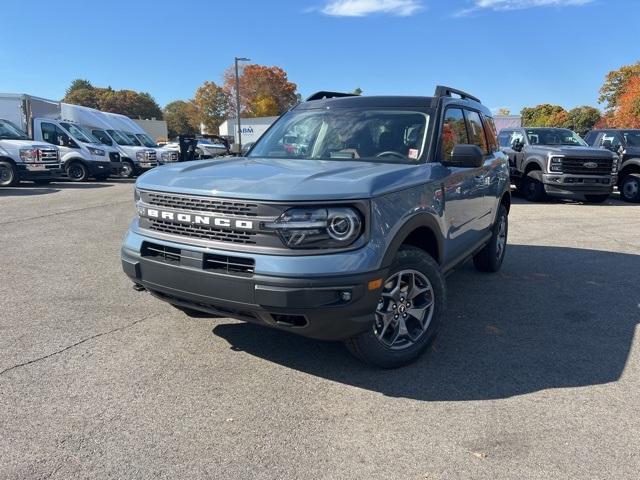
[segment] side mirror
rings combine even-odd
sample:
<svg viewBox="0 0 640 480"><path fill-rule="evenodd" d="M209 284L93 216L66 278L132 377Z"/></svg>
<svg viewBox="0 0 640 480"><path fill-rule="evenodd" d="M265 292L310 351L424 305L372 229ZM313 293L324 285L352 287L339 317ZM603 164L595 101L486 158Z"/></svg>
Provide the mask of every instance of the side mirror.
<svg viewBox="0 0 640 480"><path fill-rule="evenodd" d="M61 134L59 138L59 142L60 146L66 146L66 147L70 146L70 139L68 135L64 134Z"/></svg>
<svg viewBox="0 0 640 480"><path fill-rule="evenodd" d="M521 152L522 151L524 147L524 143L517 139L512 142L511 147L514 151L519 152Z"/></svg>
<svg viewBox="0 0 640 480"><path fill-rule="evenodd" d="M454 146L450 160L444 163L448 166L467 168L478 168L482 166L484 162L484 154L481 148L476 145L464 144L458 144Z"/></svg>

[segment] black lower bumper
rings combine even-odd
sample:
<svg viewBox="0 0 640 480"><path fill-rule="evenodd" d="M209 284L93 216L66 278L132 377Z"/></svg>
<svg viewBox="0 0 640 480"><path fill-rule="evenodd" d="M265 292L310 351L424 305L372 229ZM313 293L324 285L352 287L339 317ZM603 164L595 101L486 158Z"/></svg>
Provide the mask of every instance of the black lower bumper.
<svg viewBox="0 0 640 480"><path fill-rule="evenodd" d="M104 162L84 161L90 176L103 176L111 174L112 170L111 165L112 162Z"/></svg>
<svg viewBox="0 0 640 480"><path fill-rule="evenodd" d="M616 182L616 178L611 176L601 177L570 175L562 175L544 174L543 180L545 191L550 194L566 195L571 194L596 195L602 195L611 193Z"/></svg>
<svg viewBox="0 0 640 480"><path fill-rule="evenodd" d="M33 180L51 180L56 179L61 177L63 172L62 168L59 166L53 166L47 165L44 170L34 170L30 169L25 165L18 165L17 168L18 174L20 179L28 181Z"/></svg>
<svg viewBox="0 0 640 480"><path fill-rule="evenodd" d="M258 276L242 276L213 273L191 266L173 265L127 253L122 251L122 263L124 271L135 283L144 286L152 295L175 305L264 325L288 331L312 338L326 340L342 340L353 336L371 327L379 297L380 289L368 290L368 282L385 276L385 271L353 276L339 276L332 278L311 279Z"/></svg>

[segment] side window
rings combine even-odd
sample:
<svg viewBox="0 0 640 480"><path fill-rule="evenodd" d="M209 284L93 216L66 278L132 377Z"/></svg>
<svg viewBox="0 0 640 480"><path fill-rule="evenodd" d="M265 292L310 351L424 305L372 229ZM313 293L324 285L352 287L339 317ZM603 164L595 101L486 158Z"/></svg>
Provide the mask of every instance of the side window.
<svg viewBox="0 0 640 480"><path fill-rule="evenodd" d="M92 130L92 133L101 143L109 146L113 145L113 143L106 133L100 130Z"/></svg>
<svg viewBox="0 0 640 480"><path fill-rule="evenodd" d="M584 139L589 145L593 145L598 135L598 132L591 131L586 135Z"/></svg>
<svg viewBox="0 0 640 480"><path fill-rule="evenodd" d="M600 142L600 146L605 146L609 148L618 148L621 146L621 142L617 135L613 133L609 133L605 132L601 138Z"/></svg>
<svg viewBox="0 0 640 480"><path fill-rule="evenodd" d="M41 131L43 140L48 143L56 145L61 145L61 137L60 139L62 133L60 129L55 125L50 123L41 123Z"/></svg>
<svg viewBox="0 0 640 480"><path fill-rule="evenodd" d="M468 138L464 115L462 109L456 108L450 108L446 110L443 122L441 137L441 156L444 161L449 161L451 158L453 147L457 144L466 144L470 143Z"/></svg>
<svg viewBox="0 0 640 480"><path fill-rule="evenodd" d="M479 113L470 110L466 110L469 138L469 143L480 147L485 154L489 154L489 150L481 119Z"/></svg>
<svg viewBox="0 0 640 480"><path fill-rule="evenodd" d="M519 131L512 131L511 136L509 141L509 145L511 145L516 141L517 141L522 144L526 143L525 142L525 139L523 133ZM535 136L535 142L530 137L531 143L537 143L537 136Z"/></svg>
<svg viewBox="0 0 640 480"><path fill-rule="evenodd" d="M503 130L498 136L499 145L506 148L511 146L511 138L512 132L510 131L505 131Z"/></svg>

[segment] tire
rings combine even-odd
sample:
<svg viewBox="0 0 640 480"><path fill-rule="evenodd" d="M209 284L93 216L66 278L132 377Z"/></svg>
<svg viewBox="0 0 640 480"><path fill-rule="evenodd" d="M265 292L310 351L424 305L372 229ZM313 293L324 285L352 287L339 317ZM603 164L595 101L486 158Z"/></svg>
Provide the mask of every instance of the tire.
<svg viewBox="0 0 640 480"><path fill-rule="evenodd" d="M89 173L87 168L82 162L78 161L73 161L68 165L66 169L66 173L69 179L74 182L80 182L88 180Z"/></svg>
<svg viewBox="0 0 640 480"><path fill-rule="evenodd" d="M392 265L381 296L381 301L372 316L372 324L368 330L345 341L345 346L356 357L368 364L387 369L402 367L414 361L425 352L435 337L441 325L446 303L446 287L443 275L439 266L434 259L421 249L410 246L404 246L399 251ZM417 318L422 314L422 322ZM412 290L418 293L412 296Z"/></svg>
<svg viewBox="0 0 640 480"><path fill-rule="evenodd" d="M507 247L508 233L508 215L506 207L501 204L494 224L491 238L488 244L479 252L473 258L474 265L477 270L483 272L494 273L499 271L503 262Z"/></svg>
<svg viewBox="0 0 640 480"><path fill-rule="evenodd" d="M522 189L525 199L531 202L540 202L546 199L546 194L543 183L538 180L527 175L525 175L522 180Z"/></svg>
<svg viewBox="0 0 640 480"><path fill-rule="evenodd" d="M19 183L19 179L17 171L15 167L11 162L4 160L0 160L0 187L9 187L17 185Z"/></svg>
<svg viewBox="0 0 640 480"><path fill-rule="evenodd" d="M622 199L627 202L640 203L640 174L629 174L624 177L621 181L619 187L620 194Z"/></svg>
<svg viewBox="0 0 640 480"><path fill-rule="evenodd" d="M37 185L48 185L53 181L50 179L36 179L32 181L34 182L33 183Z"/></svg>
<svg viewBox="0 0 640 480"><path fill-rule="evenodd" d="M600 194L602 195L585 195L586 201L589 203L594 203L599 204L603 203L609 198L608 194L604 195Z"/></svg>
<svg viewBox="0 0 640 480"><path fill-rule="evenodd" d="M124 178L132 178L135 174L135 168L132 162L128 160L124 160L121 167L120 172L120 176Z"/></svg>

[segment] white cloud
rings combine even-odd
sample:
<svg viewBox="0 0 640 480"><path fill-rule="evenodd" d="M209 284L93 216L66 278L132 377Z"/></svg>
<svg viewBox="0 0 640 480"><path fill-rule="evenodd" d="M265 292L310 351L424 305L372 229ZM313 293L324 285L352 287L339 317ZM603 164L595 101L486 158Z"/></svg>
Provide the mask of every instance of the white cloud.
<svg viewBox="0 0 640 480"><path fill-rule="evenodd" d="M473 6L469 8L459 11L457 15L465 15L479 10L486 9L497 11L501 11L518 10L536 7L557 6L555 7L578 6L582 6L593 2L593 0L473 0Z"/></svg>
<svg viewBox="0 0 640 480"><path fill-rule="evenodd" d="M332 0L325 5L321 10L323 14L334 16L360 17L372 14L389 14L399 16L409 16L422 9L423 7L420 0Z"/></svg>

